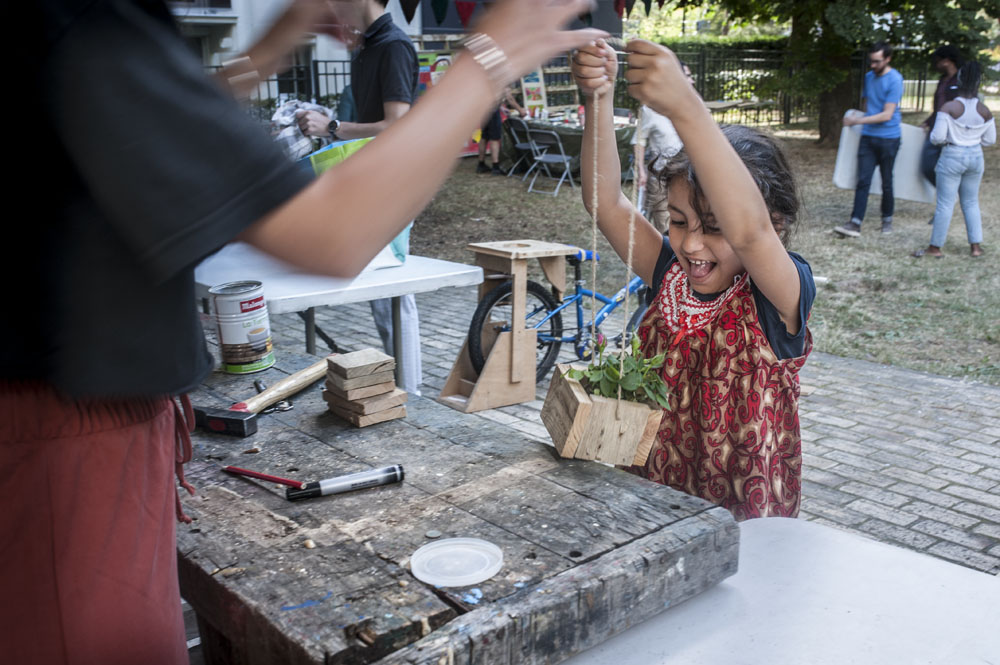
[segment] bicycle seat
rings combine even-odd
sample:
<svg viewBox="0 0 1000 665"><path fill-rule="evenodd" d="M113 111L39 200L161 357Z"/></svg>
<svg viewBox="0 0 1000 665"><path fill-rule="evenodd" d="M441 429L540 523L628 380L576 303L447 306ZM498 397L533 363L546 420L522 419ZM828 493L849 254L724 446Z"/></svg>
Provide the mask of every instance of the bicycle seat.
<svg viewBox="0 0 1000 665"><path fill-rule="evenodd" d="M591 260L600 260L599 254L590 250L578 250L576 254L567 256L566 259L571 266L577 266L584 262Z"/></svg>

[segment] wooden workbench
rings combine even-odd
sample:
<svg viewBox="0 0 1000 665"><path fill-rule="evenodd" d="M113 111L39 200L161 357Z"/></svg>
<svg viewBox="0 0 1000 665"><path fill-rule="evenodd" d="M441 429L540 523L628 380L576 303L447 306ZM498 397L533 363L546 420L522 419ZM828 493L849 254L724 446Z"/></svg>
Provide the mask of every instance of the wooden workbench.
<svg viewBox="0 0 1000 665"><path fill-rule="evenodd" d="M182 501L194 523L177 527L181 592L198 614L206 663L278 664L283 663L553 663L592 646L737 572L738 528L726 510L600 464L557 459L552 449L491 421L450 409L428 399L410 397L407 419L354 430L325 409L318 384L293 399L294 410L260 417L258 434L246 440L199 432L194 435L195 455L186 474L199 493ZM491 579L473 588L435 589L417 581L408 571L408 558L434 530L446 537L479 537L497 544L504 552L504 567ZM400 484L295 503L284 500L284 487L222 473L221 466L232 465L303 480L315 480L395 463L404 465L406 477ZM254 377L270 383L315 361L315 357L281 352L276 367L250 377L214 374L192 398L194 404L223 407L250 393Z"/></svg>

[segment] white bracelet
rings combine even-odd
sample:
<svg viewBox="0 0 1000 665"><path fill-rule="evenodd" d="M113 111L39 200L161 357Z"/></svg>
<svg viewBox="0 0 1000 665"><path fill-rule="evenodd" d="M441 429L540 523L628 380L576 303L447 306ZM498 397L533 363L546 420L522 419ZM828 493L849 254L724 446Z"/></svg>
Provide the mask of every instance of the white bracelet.
<svg viewBox="0 0 1000 665"><path fill-rule="evenodd" d="M498 98L502 95L508 84L513 81L515 77L506 54L502 50L490 36L484 33L476 33L464 40L463 45L477 63L482 66L491 82L496 89Z"/></svg>

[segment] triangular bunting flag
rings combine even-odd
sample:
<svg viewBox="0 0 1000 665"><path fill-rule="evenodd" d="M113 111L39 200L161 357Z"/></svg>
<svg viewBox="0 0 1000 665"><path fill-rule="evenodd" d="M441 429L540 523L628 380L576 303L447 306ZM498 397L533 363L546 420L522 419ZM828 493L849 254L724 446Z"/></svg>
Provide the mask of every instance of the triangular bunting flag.
<svg viewBox="0 0 1000 665"><path fill-rule="evenodd" d="M463 27L467 29L469 20L476 7L476 2L469 0L456 0L455 3L456 9L458 13Z"/></svg>
<svg viewBox="0 0 1000 665"><path fill-rule="evenodd" d="M420 0L400 0L400 4L406 19L408 23L412 22L415 15L416 10L419 5Z"/></svg>
<svg viewBox="0 0 1000 665"><path fill-rule="evenodd" d="M657 0L658 7L662 10L665 0Z"/></svg>
<svg viewBox="0 0 1000 665"><path fill-rule="evenodd" d="M614 7L617 14L620 18L624 18L625 0L614 0Z"/></svg>
<svg viewBox="0 0 1000 665"><path fill-rule="evenodd" d="M635 4L635 0L626 0L625 5L625 17L630 16L633 8Z"/></svg>
<svg viewBox="0 0 1000 665"><path fill-rule="evenodd" d="M449 0L432 0L432 7L434 15L438 25L442 23L447 15Z"/></svg>
<svg viewBox="0 0 1000 665"><path fill-rule="evenodd" d="M652 0L643 0L644 2L645 10L647 18L648 17L651 11L652 4ZM662 5L662 0L661 0L660 5L661 7Z"/></svg>

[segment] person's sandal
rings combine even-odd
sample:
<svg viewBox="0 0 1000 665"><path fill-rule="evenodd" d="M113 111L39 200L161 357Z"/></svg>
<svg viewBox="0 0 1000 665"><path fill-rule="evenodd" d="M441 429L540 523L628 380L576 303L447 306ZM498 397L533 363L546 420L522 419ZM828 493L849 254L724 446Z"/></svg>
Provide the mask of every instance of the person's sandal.
<svg viewBox="0 0 1000 665"><path fill-rule="evenodd" d="M921 249L913 252L911 256L915 258L921 258L925 256L930 256L938 259L943 258L943 253L931 253L925 249Z"/></svg>

